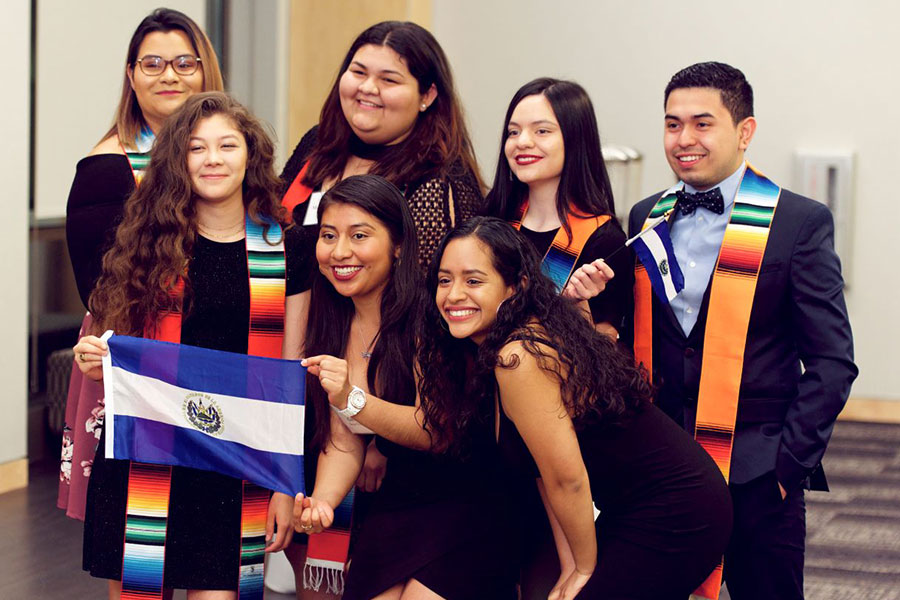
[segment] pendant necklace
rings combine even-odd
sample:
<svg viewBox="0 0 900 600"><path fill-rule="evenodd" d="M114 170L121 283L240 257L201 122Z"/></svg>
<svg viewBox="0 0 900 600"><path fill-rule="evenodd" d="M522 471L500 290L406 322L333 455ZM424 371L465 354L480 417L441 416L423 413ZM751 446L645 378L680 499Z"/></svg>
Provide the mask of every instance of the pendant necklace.
<svg viewBox="0 0 900 600"><path fill-rule="evenodd" d="M358 332L360 341L363 345L363 350L361 351L361 355L363 359L368 360L372 357L372 353L371 349L377 337L377 332L372 338L369 344L365 344L365 338L363 334L361 326L358 326Z"/></svg>

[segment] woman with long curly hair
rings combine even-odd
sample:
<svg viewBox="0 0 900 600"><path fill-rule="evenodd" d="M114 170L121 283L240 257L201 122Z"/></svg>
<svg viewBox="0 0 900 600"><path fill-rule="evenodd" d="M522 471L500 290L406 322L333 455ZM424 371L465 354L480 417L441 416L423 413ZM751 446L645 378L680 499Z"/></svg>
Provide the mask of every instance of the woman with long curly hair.
<svg viewBox="0 0 900 600"><path fill-rule="evenodd" d="M494 425L499 447L509 466L526 480L536 478L554 534L561 572L549 598L685 598L717 566L730 533L732 515L727 486L713 461L689 436L649 402L651 391L642 373L609 337L596 332L541 271L540 259L531 244L500 219L479 217L450 232L438 249L428 277L428 290L436 295L426 314L418 355L420 378L419 390L425 425L441 447L462 448L486 420ZM592 501L601 512L594 523Z"/></svg>
<svg viewBox="0 0 900 600"><path fill-rule="evenodd" d="M88 156L78 162L67 203L66 241L79 294L85 307L101 271L102 256L112 244L116 228L122 218L125 201L138 185L149 156L151 146L164 121L194 93L224 90L216 55L207 37L193 20L177 10L158 8L142 20L131 37L122 68L122 88L112 125ZM103 389L73 367L67 400L58 504L71 517L84 520L87 483L103 417ZM82 335L91 329L91 315L87 313L81 328Z"/></svg>
<svg viewBox="0 0 900 600"><path fill-rule="evenodd" d="M125 213L113 245L103 258L103 271L89 302L96 332L112 329L118 334L147 337L223 351L281 356L281 341L263 344L261 338L280 337L284 314L261 320L251 309L258 279L276 294L282 280L288 297L301 291L307 268L293 257L297 236L279 226L284 212L279 203L280 183L273 169L274 145L259 122L242 105L220 92L193 95L159 132L143 182L126 202ZM163 582L166 588L187 588L189 598L234 599L240 565L242 481L216 473L173 466L171 473ZM130 463L105 458L101 441L90 480L84 544L84 568L97 577L111 579L110 597L118 597L123 573L123 543ZM108 349L96 336L86 336L75 346L76 362L86 377L101 379L101 359ZM274 520L280 526L267 551L281 549L291 538L290 510L274 515L275 503L271 503L267 533L271 540ZM248 263L248 247L259 261L261 253L271 271L261 278Z"/></svg>

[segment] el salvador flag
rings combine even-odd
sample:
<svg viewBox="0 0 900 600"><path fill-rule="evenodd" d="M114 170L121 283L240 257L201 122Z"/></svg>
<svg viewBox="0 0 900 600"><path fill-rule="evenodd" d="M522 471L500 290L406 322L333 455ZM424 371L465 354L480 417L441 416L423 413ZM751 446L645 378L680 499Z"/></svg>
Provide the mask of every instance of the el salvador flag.
<svg viewBox="0 0 900 600"><path fill-rule="evenodd" d="M634 251L645 268L648 275L653 289L660 301L668 304L684 287L684 277L675 257L666 217L662 216L656 222L652 223L641 232L626 242L626 245L633 245Z"/></svg>
<svg viewBox="0 0 900 600"><path fill-rule="evenodd" d="M109 353L103 359L105 397L106 457L203 469L250 481L262 487L293 496L304 491L303 461L305 370L299 362L238 354L158 341L115 335L108 331L103 337L108 343Z"/></svg>

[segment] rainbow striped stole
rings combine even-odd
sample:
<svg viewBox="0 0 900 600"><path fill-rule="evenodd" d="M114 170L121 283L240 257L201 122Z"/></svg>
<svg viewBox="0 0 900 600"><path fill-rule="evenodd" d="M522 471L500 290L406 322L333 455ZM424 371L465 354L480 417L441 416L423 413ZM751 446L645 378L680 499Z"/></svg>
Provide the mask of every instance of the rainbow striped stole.
<svg viewBox="0 0 900 600"><path fill-rule="evenodd" d="M126 526L122 578L122 600L161 599L163 595L165 554L171 472L171 466L131 463L126 508ZM251 302L248 339L248 354L280 358L283 333L286 271L282 228L272 220L258 225L246 214L245 221L245 236ZM238 595L240 600L260 600L264 593L264 570L265 530L269 497L269 491L244 480L242 495L240 565L238 576ZM182 312L176 309L165 312L155 330L148 330L147 337L177 343L181 340ZM179 278L168 291L179 307L183 298L184 280ZM269 244L267 240L278 240L277 244ZM263 234L268 225L268 235Z"/></svg>
<svg viewBox="0 0 900 600"><path fill-rule="evenodd" d="M570 244L565 227L560 227L555 236L542 261L542 272L550 278L556 286L558 292L562 292L571 275L587 241L594 232L609 220L610 215L586 215L579 212L574 207L570 207L567 216L567 222L572 233L572 239ZM518 231L527 211L528 205L527 199L520 207L518 217L509 223Z"/></svg>
<svg viewBox="0 0 900 600"><path fill-rule="evenodd" d="M748 163L737 193L712 277L705 331L694 438L712 456L727 482L730 472L731 458L747 334L758 278L781 188ZM652 377L652 299L649 278L638 261L635 270L635 355L638 362L643 363ZM721 562L694 594L701 598L717 600L721 586L723 566ZM643 226L675 205L674 192L684 186L680 183L665 193L650 212Z"/></svg>
<svg viewBox="0 0 900 600"><path fill-rule="evenodd" d="M155 140L155 136L152 131L145 125L134 141L135 151L128 151L123 145L122 148L128 161L132 171L136 186L140 185L147 167L150 161L150 151Z"/></svg>

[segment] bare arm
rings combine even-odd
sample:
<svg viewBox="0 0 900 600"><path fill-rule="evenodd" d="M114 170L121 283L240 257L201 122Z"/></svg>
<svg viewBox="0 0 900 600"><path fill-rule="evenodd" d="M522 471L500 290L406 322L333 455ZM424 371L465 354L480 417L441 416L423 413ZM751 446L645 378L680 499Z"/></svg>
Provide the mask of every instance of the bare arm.
<svg viewBox="0 0 900 600"><path fill-rule="evenodd" d="M361 470L365 454L365 445L362 437L350 432L337 416L332 413L331 418L331 438L319 454L317 467L316 480L312 496L327 503L334 508L340 503L354 485Z"/></svg>
<svg viewBox="0 0 900 600"><path fill-rule="evenodd" d="M424 417L418 406L418 398L415 406L401 405L389 402L367 393L366 398L366 405L353 419L381 436L395 443L415 449L426 450L431 448L431 437L424 427ZM303 363L311 374L319 377L331 404L339 410L346 408L351 386L349 382L349 369L345 360L325 355L306 358Z"/></svg>
<svg viewBox="0 0 900 600"><path fill-rule="evenodd" d="M307 322L310 298L310 292L306 291L286 297L285 302L284 333L283 337L282 358L292 360L298 359L302 356Z"/></svg>
<svg viewBox="0 0 900 600"><path fill-rule="evenodd" d="M331 414L331 437L319 454L316 481L312 495L305 497L299 493L294 500L292 523L295 529L308 533L319 533L332 525L334 518L334 510L349 492L357 478L362 467L365 451L364 443L362 438L350 432L336 416Z"/></svg>
<svg viewBox="0 0 900 600"><path fill-rule="evenodd" d="M574 558L575 570L583 575L592 573L596 563L597 549L588 476L573 425L562 402L559 383L539 367L535 358L525 350L519 341L507 345L501 353L505 363L514 354L520 358L517 368L509 369L498 367L495 372L499 388L502 408L515 425L536 463L545 487L548 503L559 524Z"/></svg>

